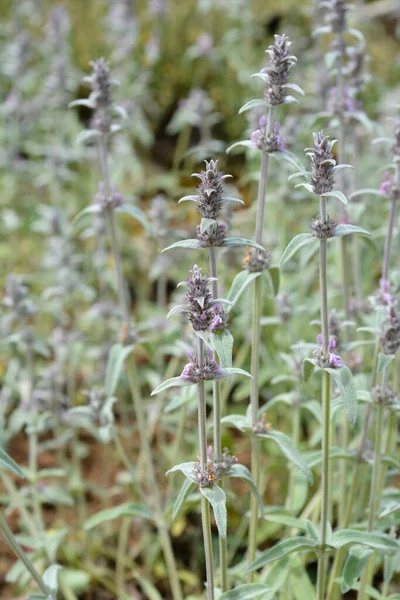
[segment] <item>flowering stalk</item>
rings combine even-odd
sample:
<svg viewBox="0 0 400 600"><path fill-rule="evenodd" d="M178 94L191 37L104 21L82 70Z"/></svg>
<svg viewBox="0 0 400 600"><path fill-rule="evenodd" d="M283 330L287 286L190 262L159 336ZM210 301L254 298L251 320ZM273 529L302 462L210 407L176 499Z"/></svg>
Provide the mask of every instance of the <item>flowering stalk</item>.
<svg viewBox="0 0 400 600"><path fill-rule="evenodd" d="M385 239L385 247L382 268L382 276L379 295L382 303L390 306L394 298L389 294L389 276L395 215L397 202L400 194L400 128L399 123L394 129L393 159L395 170L395 175L393 181L388 174L385 181L381 187L381 192L391 200L387 229L387 235ZM348 496L347 507L343 524L344 528L349 527L360 481L361 468L368 438L369 425L374 404L370 403L367 407L365 412L356 464L353 470L351 487ZM327 600L334 600L340 594L340 589L335 580L341 571L346 550L340 549L336 555L332 569ZM383 338L377 337L371 380L371 391L375 388L377 381L378 356ZM389 355L393 348L388 348ZM396 322L395 314L392 321Z"/></svg>
<svg viewBox="0 0 400 600"><path fill-rule="evenodd" d="M95 111L94 118L94 123L97 134L101 167L103 180L96 197L97 204L101 207L105 214L108 225L111 249L114 261L117 281L117 290L123 322L123 341L125 345L132 344L135 339L135 333L131 323L126 292L126 288L118 242L114 210L122 205L122 196L111 186L108 162L108 140L113 130L110 117L111 109L115 108L111 99L111 87L113 82L110 78L109 66L102 58L92 63L93 70L92 74L87 80L91 83L93 91L90 100ZM136 416L140 440L141 451L145 465L145 470L154 503L156 518L156 524L167 568L174 600L179 600L183 598L170 536L164 521L161 494L158 486L152 454L142 395L139 383L136 364L133 353L127 360L127 369L132 399Z"/></svg>
<svg viewBox="0 0 400 600"><path fill-rule="evenodd" d="M269 55L269 65L260 72L259 76L265 83L264 94L265 102L268 107L267 118L263 117L260 121L260 129L252 134L251 143L261 151L261 168L257 202L255 233L255 243L262 245L269 162L269 153L284 150L283 140L279 134L279 123L274 127L275 107L288 101L287 90L292 86L288 82L291 68L297 59L289 53L291 44L286 35L276 35L274 43L266 50ZM259 370L262 299L262 286L261 277L257 277L254 282L251 348L251 373L252 377L250 390L251 420L252 429L256 429L259 418L259 382L258 378ZM257 500L252 495L251 502L248 547L248 560L250 565L254 562L257 540L256 540L258 513ZM258 488L260 480L260 439L253 433L251 440L251 472L253 478ZM262 271L270 265L265 251L257 250L248 265L249 270ZM250 574L250 580L254 576Z"/></svg>

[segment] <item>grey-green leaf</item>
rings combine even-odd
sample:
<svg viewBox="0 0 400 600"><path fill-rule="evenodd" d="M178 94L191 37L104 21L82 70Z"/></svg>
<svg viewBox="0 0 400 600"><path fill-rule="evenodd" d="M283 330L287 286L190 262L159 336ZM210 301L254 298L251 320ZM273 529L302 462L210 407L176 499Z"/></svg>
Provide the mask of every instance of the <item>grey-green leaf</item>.
<svg viewBox="0 0 400 600"><path fill-rule="evenodd" d="M376 550L393 552L400 551L400 544L395 540L387 535L379 533L372 533L356 530L346 529L344 530L340 530L334 533L332 539L332 544L337 548L352 544L360 544Z"/></svg>
<svg viewBox="0 0 400 600"><path fill-rule="evenodd" d="M255 279L261 275L261 272L254 273L244 270L237 274L234 279L228 294L227 299L232 302L233 306L237 302L239 298L247 286Z"/></svg>
<svg viewBox="0 0 400 600"><path fill-rule="evenodd" d="M351 234L356 234L367 237L371 237L371 233L357 226L349 224L344 224L342 225L337 225L336 229L335 230L335 237L340 237Z"/></svg>
<svg viewBox="0 0 400 600"><path fill-rule="evenodd" d="M387 355L382 353L379 353L378 359L378 363L377 372L380 373L387 369L395 357L395 356L396 355L392 354Z"/></svg>
<svg viewBox="0 0 400 600"><path fill-rule="evenodd" d="M178 514L186 498L195 485L194 482L187 478L185 479L182 486L176 498L173 508L172 519L174 520Z"/></svg>
<svg viewBox="0 0 400 600"><path fill-rule="evenodd" d="M4 467L15 474L21 478L24 478L24 474L23 472L17 463L1 448L0 449L0 467Z"/></svg>
<svg viewBox="0 0 400 600"><path fill-rule="evenodd" d="M313 242L317 244L317 238L311 233L303 233L298 235L290 241L283 254L280 261L281 266L287 262L291 258L304 246L309 244Z"/></svg>
<svg viewBox="0 0 400 600"><path fill-rule="evenodd" d="M214 485L211 487L201 487L200 491L205 498L209 501L213 509L215 519L220 537L225 539L227 534L227 520L226 497L225 493L218 485Z"/></svg>
<svg viewBox="0 0 400 600"><path fill-rule="evenodd" d="M127 357L133 350L133 345L128 346L124 346L120 344L114 344L111 349L109 355L106 371L105 383L104 386L106 395L111 396L114 394L120 377L124 362Z"/></svg>
<svg viewBox="0 0 400 600"><path fill-rule="evenodd" d="M278 265L271 265L267 271L266 271L270 279L274 295L276 296L279 292L280 282L280 270Z"/></svg>
<svg viewBox="0 0 400 600"><path fill-rule="evenodd" d="M348 201L346 197L341 191L337 190L332 190L332 191L322 194L323 197L334 197L338 199L345 205L349 204L348 203Z"/></svg>
<svg viewBox="0 0 400 600"><path fill-rule="evenodd" d="M348 419L353 426L357 417L357 396L351 371L346 365L340 368L325 368L324 370L330 373L338 387L347 413Z"/></svg>
<svg viewBox="0 0 400 600"><path fill-rule="evenodd" d="M211 338L213 347L218 355L219 361L221 368L231 368L232 366L233 337L228 330L224 330L221 334L213 333L211 334Z"/></svg>
<svg viewBox="0 0 400 600"><path fill-rule="evenodd" d="M186 463L181 463L177 465L176 465L167 471L166 475L179 471L183 473L186 477L194 483L197 483L197 480L195 476L194 469L196 463L194 462L184 462Z"/></svg>
<svg viewBox="0 0 400 600"><path fill-rule="evenodd" d="M313 480L313 476L310 469L296 448L292 444L291 439L284 433L273 430L264 434L257 434L261 437L274 441L278 446L287 459L291 462L305 474L309 483L312 484Z"/></svg>
<svg viewBox="0 0 400 600"><path fill-rule="evenodd" d="M236 237L228 237L224 239L220 247L246 246L247 248L247 246L254 247L260 250L264 251L264 250L263 246L252 240L246 238Z"/></svg>
<svg viewBox="0 0 400 600"><path fill-rule="evenodd" d="M196 239L186 239L188 240L183 240L176 242L169 246L163 249L162 252L165 252L171 249L177 248L181 248L198 249L203 248L203 247L200 241Z"/></svg>
<svg viewBox="0 0 400 600"><path fill-rule="evenodd" d="M243 465L239 464L233 464L227 474L228 477L240 478L244 481L249 485L250 489L257 501L259 506L259 516L262 517L264 508L262 499L257 486L248 468Z"/></svg>
<svg viewBox="0 0 400 600"><path fill-rule="evenodd" d="M249 584L243 584L238 586L234 589L224 593L220 596L219 596L218 600L251 600L256 599L268 592L272 588L270 588L264 584L258 583L251 583Z"/></svg>
<svg viewBox="0 0 400 600"><path fill-rule="evenodd" d="M294 552L312 551L316 552L316 540L302 536L298 536L289 539L283 540L271 548L262 553L250 566L247 572L252 572L264 566L269 563Z"/></svg>
<svg viewBox="0 0 400 600"><path fill-rule="evenodd" d="M213 226L216 225L217 225L217 221L215 219L209 218L203 218L201 219L200 228L200 233L202 234Z"/></svg>
<svg viewBox="0 0 400 600"><path fill-rule="evenodd" d="M368 561L370 555L372 554L373 550L364 546L356 545L351 548L342 572L341 589L342 593L345 593L352 589L360 576L363 569Z"/></svg>
<svg viewBox="0 0 400 600"><path fill-rule="evenodd" d="M187 380L180 377L175 377L167 380L162 383L156 388L152 391L151 396L158 394L171 387L181 387L186 386L193 385L193 383Z"/></svg>
<svg viewBox="0 0 400 600"><path fill-rule="evenodd" d="M128 203L124 203L124 204L117 208L116 212L130 215L132 217L143 225L143 226L150 234L151 230L151 225L146 216L144 212L138 207Z"/></svg>
<svg viewBox="0 0 400 600"><path fill-rule="evenodd" d="M221 419L221 424L233 427L235 427L241 431L247 431L251 429L251 426L249 420L246 415L242 415L230 414L232 415L227 415Z"/></svg>
<svg viewBox="0 0 400 600"><path fill-rule="evenodd" d="M45 571L43 575L43 580L49 590L53 593L57 592L58 588L58 575L59 571L64 567L58 564L53 564L48 567Z"/></svg>
<svg viewBox="0 0 400 600"><path fill-rule="evenodd" d="M124 517L132 517L137 516L149 520L153 520L154 516L147 506L136 503L124 503L124 504L100 511L88 518L84 525L84 529L87 531L105 522Z"/></svg>
<svg viewBox="0 0 400 600"><path fill-rule="evenodd" d="M268 106L266 101L262 99L252 99L246 103L240 108L239 113L240 114L252 109L262 107L266 109L267 109L267 105Z"/></svg>

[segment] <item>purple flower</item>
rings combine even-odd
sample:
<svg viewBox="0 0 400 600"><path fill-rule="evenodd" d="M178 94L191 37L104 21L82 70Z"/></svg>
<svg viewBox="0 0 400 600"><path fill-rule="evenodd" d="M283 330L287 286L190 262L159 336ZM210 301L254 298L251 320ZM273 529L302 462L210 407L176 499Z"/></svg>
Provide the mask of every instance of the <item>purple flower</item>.
<svg viewBox="0 0 400 600"><path fill-rule="evenodd" d="M390 286L390 282L388 280L381 278L379 282L380 292L378 295L379 299L382 303L383 304L390 306L393 302L393 298L392 294L389 293Z"/></svg>
<svg viewBox="0 0 400 600"><path fill-rule="evenodd" d="M122 194L118 191L116 185L112 183L111 190L106 191L106 187L104 182L100 182L98 185L98 190L94 198L94 203L98 204L104 209L110 208L111 209L120 207L123 203L124 199Z"/></svg>
<svg viewBox="0 0 400 600"><path fill-rule="evenodd" d="M277 121L275 124L275 133L277 142L278 150L282 152L283 151L285 150L285 141L283 137L283 136L280 135L280 123Z"/></svg>
<svg viewBox="0 0 400 600"><path fill-rule="evenodd" d="M380 187L380 193L385 196L389 198L391 188L393 183L391 175L389 171L386 171L384 175L385 178Z"/></svg>
<svg viewBox="0 0 400 600"><path fill-rule="evenodd" d="M194 354L193 349L190 349L188 354L190 362L186 364L180 376L180 378L188 381L194 384L203 381L218 380L222 378L222 371L218 364L213 358L212 352L210 350L207 356L203 360L202 364L200 366L198 359Z"/></svg>
<svg viewBox="0 0 400 600"><path fill-rule="evenodd" d="M271 153L285 150L285 140L280 134L280 126L279 122L275 122L275 128L271 133L267 133L266 128L266 121L265 116L262 116L259 122L259 128L251 133L250 140L257 149Z"/></svg>
<svg viewBox="0 0 400 600"><path fill-rule="evenodd" d="M336 341L334 338L330 338L328 344L328 356L324 355L323 350L323 336L320 332L317 337L317 342L319 347L314 353L315 356L318 363L321 367L328 367L339 368L345 366L340 356L333 352L336 347Z"/></svg>

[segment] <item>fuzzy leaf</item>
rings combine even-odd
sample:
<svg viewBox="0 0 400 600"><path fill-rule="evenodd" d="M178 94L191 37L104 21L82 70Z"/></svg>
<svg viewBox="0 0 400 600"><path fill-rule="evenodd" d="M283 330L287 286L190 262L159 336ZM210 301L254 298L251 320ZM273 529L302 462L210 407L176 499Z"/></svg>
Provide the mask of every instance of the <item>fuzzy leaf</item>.
<svg viewBox="0 0 400 600"><path fill-rule="evenodd" d="M117 208L116 207L116 212L125 214L129 215L142 224L145 229L151 234L151 225L146 216L144 212L138 207L128 203L124 203L124 204Z"/></svg>
<svg viewBox="0 0 400 600"><path fill-rule="evenodd" d="M232 366L233 337L228 330L224 330L221 334L212 333L211 338L212 344L215 351L218 355L219 361L221 368L231 368Z"/></svg>
<svg viewBox="0 0 400 600"><path fill-rule="evenodd" d="M346 365L340 368L325 368L324 370L330 373L337 385L341 395L347 414L349 421L353 426L357 417L357 396L351 371Z"/></svg>
<svg viewBox="0 0 400 600"><path fill-rule="evenodd" d="M76 144L80 144L91 139L99 137L100 133L96 130L94 129L90 129L88 130L84 130L79 133L76 139Z"/></svg>
<svg viewBox="0 0 400 600"><path fill-rule="evenodd" d="M224 239L221 245L221 246L225 247L240 246L247 246L254 247L260 250L264 251L264 250L263 246L252 240L244 238L238 237L228 237Z"/></svg>
<svg viewBox="0 0 400 600"><path fill-rule="evenodd" d="M396 512L400 511L400 503L390 503L379 515L379 517L380 519Z"/></svg>
<svg viewBox="0 0 400 600"><path fill-rule="evenodd" d="M92 204L81 211L74 217L73 222L74 223L75 223L87 214L98 213L100 213L102 209L100 205L98 204Z"/></svg>
<svg viewBox="0 0 400 600"><path fill-rule="evenodd" d="M243 140L245 141L240 141L233 144L229 147L227 148L226 153L229 154L232 150L242 146L248 148L255 148L255 147L254 143L249 140Z"/></svg>
<svg viewBox="0 0 400 600"><path fill-rule="evenodd" d="M182 202L188 201L192 201L197 202L198 200L198 196L196 195L189 195L182 197L178 202L179 205Z"/></svg>
<svg viewBox="0 0 400 600"><path fill-rule="evenodd" d="M249 485L250 489L257 501L259 506L259 516L262 517L264 508L262 499L260 493L256 484L248 468L243 465L239 464L234 464L226 474L228 477L239 478L246 482Z"/></svg>
<svg viewBox="0 0 400 600"><path fill-rule="evenodd" d="M355 546L351 548L342 572L341 588L341 592L345 593L349 591L357 581L360 576L363 569L367 563L369 558L373 551L371 549L364 546L355 545Z"/></svg>
<svg viewBox="0 0 400 600"><path fill-rule="evenodd" d="M388 355L381 353L379 353L378 360L378 365L377 370L378 374L381 373L388 368L391 363L395 357L395 355L393 354Z"/></svg>
<svg viewBox="0 0 400 600"><path fill-rule="evenodd" d="M195 483L186 477L182 486L176 498L173 508L172 518L174 521L178 514L186 498L193 488Z"/></svg>
<svg viewBox="0 0 400 600"><path fill-rule="evenodd" d="M312 474L308 466L298 451L293 445L289 437L281 432L272 430L271 432L260 434L256 434L260 437L270 439L276 443L282 452L290 462L291 462L305 474L309 483L312 484L313 480Z"/></svg>
<svg viewBox="0 0 400 600"><path fill-rule="evenodd" d="M70 108L77 106L82 106L93 109L95 108L95 104L89 99L78 99L69 103L68 106Z"/></svg>
<svg viewBox="0 0 400 600"><path fill-rule="evenodd" d="M278 265L271 265L267 271L267 275L269 275L270 281L272 286L273 292L276 297L279 292L280 282L280 270Z"/></svg>
<svg viewBox="0 0 400 600"><path fill-rule="evenodd" d="M248 573L256 570L264 566L269 563L295 552L297 553L307 551L312 551L317 552L316 545L316 540L309 538L298 536L278 542L276 545L262 553L250 566L247 571Z"/></svg>
<svg viewBox="0 0 400 600"><path fill-rule="evenodd" d="M181 463L173 467L166 472L166 475L168 475L175 472L180 471L190 480L194 483L198 483L194 473L194 468L196 463L192 461L192 462Z"/></svg>
<svg viewBox="0 0 400 600"><path fill-rule="evenodd" d="M243 584L238 586L232 590L226 592L219 596L218 600L251 600L259 598L267 592L272 590L267 585L259 583L250 583L248 584Z"/></svg>
<svg viewBox="0 0 400 600"><path fill-rule="evenodd" d="M304 382L307 382L309 378L314 371L315 369L315 365L314 363L311 359L307 358L303 360L302 373L302 374Z"/></svg>
<svg viewBox="0 0 400 600"><path fill-rule="evenodd" d="M243 200L229 196L223 196L221 199L224 201L228 202L232 202L239 203L243 205L245 204Z"/></svg>
<svg viewBox="0 0 400 600"><path fill-rule="evenodd" d="M252 99L243 105L240 109L238 114L241 114L249 110L256 108L262 107L267 108L268 106L267 102L265 100L261 99Z"/></svg>
<svg viewBox="0 0 400 600"><path fill-rule="evenodd" d="M282 87L286 89L290 89L294 91L295 91L303 96L305 96L305 93L302 88L301 89L298 85L291 83L286 83L288 84L283 84Z"/></svg>
<svg viewBox="0 0 400 600"><path fill-rule="evenodd" d="M219 534L225 540L227 533L227 520L226 497L225 493L218 485L214 485L211 487L199 487L201 493L210 503L212 507Z"/></svg>
<svg viewBox="0 0 400 600"><path fill-rule="evenodd" d="M280 261L280 267L285 263L291 258L304 246L313 242L318 242L317 238L311 233L303 233L297 235L290 241L283 254Z"/></svg>
<svg viewBox="0 0 400 600"><path fill-rule="evenodd" d="M87 519L84 525L84 529L87 531L105 522L106 522L124 517L137 516L149 520L153 520L154 516L147 506L136 503L124 503L124 504L100 511L96 513Z"/></svg>
<svg viewBox="0 0 400 600"><path fill-rule="evenodd" d="M20 467L19 466L1 447L0 450L0 468L4 467L8 470L12 472L21 478L24 478L24 474Z"/></svg>
<svg viewBox="0 0 400 600"><path fill-rule="evenodd" d="M363 189L357 190L350 194L349 199L350 200L359 196L368 195L373 195L378 196L382 198L384 197L382 193L378 190L376 189L367 188Z"/></svg>
<svg viewBox="0 0 400 600"><path fill-rule="evenodd" d="M243 375L247 377L252 378L251 374L244 370L239 368L222 368L221 370L223 377L223 378L228 377L235 374Z"/></svg>
<svg viewBox="0 0 400 600"><path fill-rule="evenodd" d="M311 184L305 183L300 183L295 185L295 188L303 187L304 188L311 193L315 194L314 190Z"/></svg>
<svg viewBox="0 0 400 600"><path fill-rule="evenodd" d="M152 391L151 396L158 394L171 387L180 387L193 385L193 383L182 378L178 376L179 377L174 377L167 380L162 383L156 388Z"/></svg>
<svg viewBox="0 0 400 600"><path fill-rule="evenodd" d="M227 299L232 302L232 306L237 302L242 293L248 285L262 273L250 273L247 269L237 274L234 279L228 294Z"/></svg>
<svg viewBox="0 0 400 600"><path fill-rule="evenodd" d="M58 573L63 567L58 564L53 564L48 567L43 574L43 580L47 587L52 593L56 593L58 589Z"/></svg>
<svg viewBox="0 0 400 600"><path fill-rule="evenodd" d="M217 221L215 219L207 218L203 218L201 219L200 228L200 233L202 234L207 231L212 227L215 225L217 225Z"/></svg>
<svg viewBox="0 0 400 600"><path fill-rule="evenodd" d="M187 311L187 306L185 305L176 305L178 306L174 306L168 313L166 318L168 319L172 316L176 314L183 313Z"/></svg>
<svg viewBox="0 0 400 600"><path fill-rule="evenodd" d="M104 388L107 396L112 396L115 392L125 360L129 354L133 351L133 345L128 346L124 346L120 344L114 344L110 351L106 371Z"/></svg>
<svg viewBox="0 0 400 600"><path fill-rule="evenodd" d="M347 529L336 531L333 535L331 543L337 548L352 544L358 544L366 546L375 550L394 552L400 551L400 544L396 541L387 535L379 533L371 533L362 531Z"/></svg>
<svg viewBox="0 0 400 600"><path fill-rule="evenodd" d="M233 427L235 427L241 431L250 431L251 427L249 420L246 415L237 415L233 414L231 415L227 415L221 419L221 424Z"/></svg>
<svg viewBox="0 0 400 600"><path fill-rule="evenodd" d="M334 197L338 199L345 205L349 204L348 203L348 201L346 197L341 191L337 190L333 190L322 194L321 195L321 196L326 197Z"/></svg>
<svg viewBox="0 0 400 600"><path fill-rule="evenodd" d="M200 241L196 239L190 239L186 240L183 240L176 242L162 250L162 253L175 248L183 248L198 249L203 248L203 247Z"/></svg>
<svg viewBox="0 0 400 600"><path fill-rule="evenodd" d="M336 228L335 233L335 237L339 237L351 234L356 234L364 236L371 237L371 233L357 226L349 224L345 224L343 225L338 225Z"/></svg>

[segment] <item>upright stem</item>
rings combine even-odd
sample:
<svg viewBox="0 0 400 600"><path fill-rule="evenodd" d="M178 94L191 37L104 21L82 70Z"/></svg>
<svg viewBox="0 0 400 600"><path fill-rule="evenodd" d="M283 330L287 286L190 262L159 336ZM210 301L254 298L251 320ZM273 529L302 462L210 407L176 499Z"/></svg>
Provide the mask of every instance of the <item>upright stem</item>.
<svg viewBox="0 0 400 600"><path fill-rule="evenodd" d="M205 555L206 567L207 596L208 600L214 600L214 578L213 555L211 530L210 507L209 502L201 494L201 508L203 535ZM198 418L199 440L199 449L200 467L203 472L207 467L207 446L206 423L206 406L205 385L204 381L199 381L198 386L199 397L198 404ZM198 340L198 362L201 369L204 359L204 344L200 337Z"/></svg>
<svg viewBox="0 0 400 600"><path fill-rule="evenodd" d="M132 399L136 415L140 441L141 453L144 459L148 488L151 492L156 516L156 523L167 569L172 593L174 600L183 600L182 592L170 536L164 521L161 495L158 485L153 461L148 427L145 415L144 404L138 379L135 360L132 354L127 360L127 369ZM125 285L113 211L109 210L107 214L110 236L110 242L116 270L118 295L122 313L125 324L129 324L130 318L128 305L125 290ZM101 135L99 144L100 160L106 193L111 193L107 151L107 135Z"/></svg>
<svg viewBox="0 0 400 600"><path fill-rule="evenodd" d="M30 560L16 540L7 523L0 512L0 531L2 535L20 561L22 562L36 583L43 594L47 597L49 594L49 590L41 577ZM51 594L51 598L53 598L53 594Z"/></svg>
<svg viewBox="0 0 400 600"><path fill-rule="evenodd" d="M320 535L321 551L318 562L317 595L317 600L324 600L325 594L325 582L326 560L325 548L326 540L327 525L330 501L329 478L329 456L330 434L330 374L324 370L323 375L322 402L322 441L321 510ZM322 352L324 357L328 356L329 350L328 300L327 291L327 239L320 239L320 258L319 267L321 310L322 340ZM320 216L322 221L326 220L326 199L320 196Z"/></svg>
<svg viewBox="0 0 400 600"><path fill-rule="evenodd" d="M220 464L222 457L221 426L222 409L221 404L221 381L213 381L213 448L216 462ZM219 548L220 568L221 588L222 592L227 591L228 587L227 560L227 538L222 538L219 534ZM212 282L212 292L214 298L218 298L218 287L217 274L216 255L214 246L209 248L210 270L210 274L212 278L216 278ZM224 489L224 482L222 477L220 483L220 487ZM216 358L215 353L213 358Z"/></svg>
<svg viewBox="0 0 400 600"><path fill-rule="evenodd" d="M254 285L253 309L251 352L251 375L252 375L250 392L251 414L251 418L252 428L256 425L258 420L259 400L259 385L258 378L260 355L260 338L261 328L260 321L261 317L262 295L261 277L256 277ZM268 152L262 152L261 169L257 203L255 236L257 244L262 244L266 196L268 176L269 156ZM258 517L258 507L256 499L251 495L250 521L249 528L248 555L249 565L254 561L256 549L256 533ZM260 473L260 449L259 440L256 435L252 435L251 444L251 468L252 476L257 486L259 485ZM267 134L273 130L274 107L270 107L268 111L267 120ZM253 574L249 574L249 580L253 580Z"/></svg>

